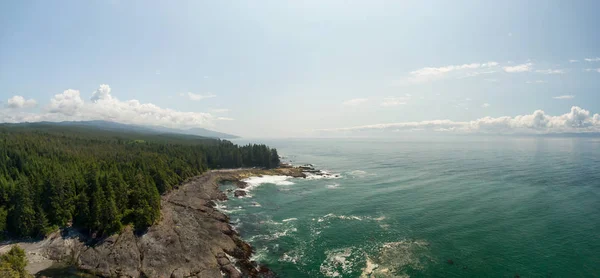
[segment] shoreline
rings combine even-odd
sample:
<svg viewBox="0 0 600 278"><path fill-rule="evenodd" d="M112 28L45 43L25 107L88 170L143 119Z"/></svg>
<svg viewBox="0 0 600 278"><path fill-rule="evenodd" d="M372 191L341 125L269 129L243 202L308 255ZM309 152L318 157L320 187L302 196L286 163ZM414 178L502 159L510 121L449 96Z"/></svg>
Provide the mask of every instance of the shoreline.
<svg viewBox="0 0 600 278"><path fill-rule="evenodd" d="M219 277L225 274L232 278L239 277L272 277L276 276L267 268L250 260L254 251L250 245L242 239L232 226L228 215L216 208L215 201L227 200L227 196L219 187L224 182L232 182L241 190L247 185L241 180L250 177L269 175L282 175L299 178L306 178L305 168L282 165L282 167L271 169L257 169L251 168L212 170L188 180L161 197L161 219L141 235L136 235L131 227L125 227L120 233L98 240L82 234L70 228L60 230L39 241L30 241L14 242L0 246L0 250L8 249L16 243L26 250L28 262L27 270L33 275L61 264L71 265L84 272L103 277Z"/></svg>

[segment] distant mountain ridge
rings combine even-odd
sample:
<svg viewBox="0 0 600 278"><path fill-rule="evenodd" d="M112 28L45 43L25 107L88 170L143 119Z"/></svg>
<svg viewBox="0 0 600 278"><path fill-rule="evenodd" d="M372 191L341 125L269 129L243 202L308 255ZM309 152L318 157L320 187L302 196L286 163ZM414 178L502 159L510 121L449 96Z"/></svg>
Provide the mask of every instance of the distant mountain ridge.
<svg viewBox="0 0 600 278"><path fill-rule="evenodd" d="M234 135L210 130L202 128L193 128L184 130L159 126L151 126L128 124L99 120L94 120L92 121L72 121L54 122L20 123L24 125L31 124L43 124L65 126L75 126L90 127L107 130L118 131L123 131L155 134L166 133L192 135L209 138L230 139L239 138L239 136Z"/></svg>
<svg viewBox="0 0 600 278"><path fill-rule="evenodd" d="M239 136L210 130L203 128L194 128L183 130L164 127L158 126L154 127L150 126L143 126L157 131L169 133L174 133L191 135L195 135L205 137L225 139L232 139L239 138Z"/></svg>

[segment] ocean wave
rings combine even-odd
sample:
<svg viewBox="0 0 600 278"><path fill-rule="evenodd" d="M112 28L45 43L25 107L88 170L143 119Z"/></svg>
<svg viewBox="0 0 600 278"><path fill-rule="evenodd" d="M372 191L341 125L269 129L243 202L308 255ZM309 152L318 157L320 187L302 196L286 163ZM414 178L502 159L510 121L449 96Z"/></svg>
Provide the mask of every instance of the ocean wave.
<svg viewBox="0 0 600 278"><path fill-rule="evenodd" d="M267 247L263 247L265 248L262 248L255 250L254 251L250 258L250 261L264 262L268 256L269 250L269 248Z"/></svg>
<svg viewBox="0 0 600 278"><path fill-rule="evenodd" d="M336 219L347 220L354 220L361 221L365 220L380 221L384 220L387 218L384 216L382 216L375 218L367 216L363 216L345 215L338 215L331 213L330 213L326 215L317 219L316 218L317 222L322 222L328 219L332 219L332 218ZM315 220L313 217L313 221Z"/></svg>
<svg viewBox="0 0 600 278"><path fill-rule="evenodd" d="M422 240L404 240L400 241L383 243L378 249L378 252L371 256L365 254L365 263L366 265L362 270L361 278L374 277L409 277L406 271L409 269L423 269L423 264L427 259L428 249L429 243Z"/></svg>
<svg viewBox="0 0 600 278"><path fill-rule="evenodd" d="M363 178L367 176L372 176L375 174L371 174L365 171L361 170L354 170L349 172L348 173L348 174L356 178Z"/></svg>
<svg viewBox="0 0 600 278"><path fill-rule="evenodd" d="M242 190L249 191L263 184L273 184L283 186L291 185L295 184L287 179L293 178L289 176L271 175L264 175L266 176L255 177L251 177L241 180L246 183L247 183L247 187Z"/></svg>
<svg viewBox="0 0 600 278"><path fill-rule="evenodd" d="M230 208L226 205L225 204L226 201L217 201L215 206L215 210L216 209L221 212L229 215L230 214L238 212L243 210L243 207L241 206L234 207Z"/></svg>
<svg viewBox="0 0 600 278"><path fill-rule="evenodd" d="M294 251L287 252L282 255L279 259L280 262L286 262L296 264L302 259L302 255L298 252L294 250Z"/></svg>
<svg viewBox="0 0 600 278"><path fill-rule="evenodd" d="M282 222L294 221L298 219L296 218L290 218L282 220Z"/></svg>
<svg viewBox="0 0 600 278"><path fill-rule="evenodd" d="M359 277L363 278L380 277L410 277L407 273L410 269L415 270L423 269L423 264L430 259L428 256L428 249L429 243L421 240L401 240L403 241L381 243L374 246L361 248L354 246L329 250L325 251L326 259L320 264L320 271L323 276L328 277Z"/></svg>
<svg viewBox="0 0 600 278"><path fill-rule="evenodd" d="M269 234L254 235L247 240L250 242L252 242L258 239L260 240L264 240L269 241L275 240L281 237L287 236L291 233L297 232L297 230L294 226L293 228L291 228Z"/></svg>
<svg viewBox="0 0 600 278"><path fill-rule="evenodd" d="M355 248L350 247L348 248L343 248L339 249L329 250L325 252L326 258L320 266L320 271L324 276L329 277L340 277L350 275L354 266L356 262L360 257L361 251L357 253Z"/></svg>
<svg viewBox="0 0 600 278"><path fill-rule="evenodd" d="M335 184L326 185L327 188L332 189L338 188L340 185L339 183L335 183Z"/></svg>
<svg viewBox="0 0 600 278"><path fill-rule="evenodd" d="M306 175L305 179L308 180L330 179L338 179L343 177L340 174L334 173L324 170L320 170L316 172L304 172L305 176Z"/></svg>

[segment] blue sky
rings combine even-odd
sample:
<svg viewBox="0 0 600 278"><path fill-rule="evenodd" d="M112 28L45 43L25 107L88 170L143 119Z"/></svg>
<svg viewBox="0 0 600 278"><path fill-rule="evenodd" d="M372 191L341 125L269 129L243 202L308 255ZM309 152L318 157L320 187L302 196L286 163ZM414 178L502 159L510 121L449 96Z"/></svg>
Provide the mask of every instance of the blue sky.
<svg viewBox="0 0 600 278"><path fill-rule="evenodd" d="M600 39L598 1L241 1L2 1L0 9L0 121L73 120L106 119L129 123L156 124L182 128L199 126L249 137L293 137L345 131L360 131L366 129L409 130L432 129L439 131L497 129L501 132L515 128L530 129L538 132L579 130L594 131L600 128L600 119L593 114L600 112Z"/></svg>

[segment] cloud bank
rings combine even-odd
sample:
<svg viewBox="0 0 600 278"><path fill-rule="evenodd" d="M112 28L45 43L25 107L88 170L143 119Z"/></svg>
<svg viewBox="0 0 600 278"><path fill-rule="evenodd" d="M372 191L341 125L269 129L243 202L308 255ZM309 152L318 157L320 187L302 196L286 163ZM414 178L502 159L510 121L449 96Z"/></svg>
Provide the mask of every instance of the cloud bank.
<svg viewBox="0 0 600 278"><path fill-rule="evenodd" d="M548 74L563 74L567 72L563 69L547 69L545 70L538 70L534 71L537 73Z"/></svg>
<svg viewBox="0 0 600 278"><path fill-rule="evenodd" d="M52 97L48 105L41 108L38 113L26 112L18 109L29 107L35 104L35 101L16 96L10 99L7 106L11 109L0 109L0 122L14 123L19 122L64 121L107 120L121 123L147 125L164 126L178 128L200 127L213 126L215 121L232 119L215 117L209 113L193 112L184 112L166 108L162 108L152 103L142 103L136 99L121 101L112 95L110 85L101 85L92 95L88 101L83 100L78 90L69 89Z"/></svg>
<svg viewBox="0 0 600 278"><path fill-rule="evenodd" d="M213 94L204 94L206 95L200 94L195 94L190 92L186 93L188 94L180 93L180 96L187 97L191 100L194 101L198 101L209 98L213 98L217 96Z"/></svg>
<svg viewBox="0 0 600 278"><path fill-rule="evenodd" d="M355 132L378 131L410 131L414 130L437 131L464 133L516 134L517 133L532 133L537 134L560 133L571 133L600 132L600 114L592 114L588 111L574 105L569 112L565 114L557 116L552 116L547 114L541 110L537 110L528 115L521 115L513 117L508 116L498 117L486 117L471 121L434 120L429 121L389 123L359 126L343 128L325 129L317 130L321 132Z"/></svg>
<svg viewBox="0 0 600 278"><path fill-rule="evenodd" d="M17 109L20 108L29 108L34 107L38 104L37 103L34 99L25 99L24 97L19 95L16 95L8 99L6 106L9 108Z"/></svg>
<svg viewBox="0 0 600 278"><path fill-rule="evenodd" d="M351 99L343 102L342 105L347 106L357 106L363 103L368 101L368 99L366 98L354 98L356 99Z"/></svg>
<svg viewBox="0 0 600 278"><path fill-rule="evenodd" d="M503 67L503 70L508 73L514 73L527 72L531 71L533 67L533 63L524 63L526 64L522 64L514 66L507 66Z"/></svg>
<svg viewBox="0 0 600 278"><path fill-rule="evenodd" d="M476 63L457 65L452 65L440 67L427 67L417 70L410 72L411 75L416 76L440 75L442 75L454 71L469 69L490 68L498 65L498 62L493 62L481 63Z"/></svg>
<svg viewBox="0 0 600 278"><path fill-rule="evenodd" d="M431 81L445 76L454 73L467 74L461 78L477 76L477 75L491 73L496 72L488 70L499 65L499 63L492 61L484 63L475 63L456 65L450 65L439 67L426 67L410 72L408 77L402 80L402 82L408 82L410 83ZM483 71L476 71L478 70L485 70Z"/></svg>
<svg viewBox="0 0 600 278"><path fill-rule="evenodd" d="M559 96L551 97L554 99L571 99L575 98L575 95L563 95Z"/></svg>
<svg viewBox="0 0 600 278"><path fill-rule="evenodd" d="M398 97L390 97L384 98L382 102L381 101L380 106L385 107L390 107L407 104L410 100L412 96L413 95L407 94L404 95L406 96Z"/></svg>

